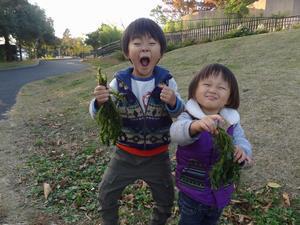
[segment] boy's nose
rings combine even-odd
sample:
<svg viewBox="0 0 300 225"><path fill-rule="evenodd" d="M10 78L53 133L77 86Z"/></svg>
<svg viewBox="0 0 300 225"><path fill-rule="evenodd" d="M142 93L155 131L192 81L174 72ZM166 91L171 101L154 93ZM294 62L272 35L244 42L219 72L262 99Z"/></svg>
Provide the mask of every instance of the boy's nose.
<svg viewBox="0 0 300 225"><path fill-rule="evenodd" d="M148 45L144 44L143 46L142 44L142 51L148 51L149 49Z"/></svg>

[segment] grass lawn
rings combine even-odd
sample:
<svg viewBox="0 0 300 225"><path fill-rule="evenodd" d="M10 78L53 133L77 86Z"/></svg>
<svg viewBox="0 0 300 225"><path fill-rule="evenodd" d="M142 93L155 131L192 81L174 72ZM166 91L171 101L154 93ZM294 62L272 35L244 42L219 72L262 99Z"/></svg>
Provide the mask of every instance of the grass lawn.
<svg viewBox="0 0 300 225"><path fill-rule="evenodd" d="M252 168L244 171L241 185L231 205L225 210L221 224L229 224L290 225L295 224L299 214L299 186L300 162L299 158L300 128L299 106L300 68L300 29L218 41L191 46L166 53L160 64L170 70L177 81L181 95L186 99L188 85L193 75L208 63L221 63L226 65L236 74L239 84L241 99L240 111L242 124L247 136L252 144L256 165ZM23 184L28 185L29 197L42 209L57 216L68 224L97 224L98 220L96 195L98 184L109 160L111 149L100 145L97 138L97 126L88 113L88 104L92 97L92 92L96 84L96 70L92 67L81 73L70 74L28 84L20 92L15 106L10 114L10 119L14 121L18 130L28 129L30 137L21 143L24 149L29 149L27 168L20 170ZM120 203L121 224L147 224L151 213L152 203L148 187L142 181L138 181L126 189ZM111 78L116 71L130 64L126 63L110 66L103 70ZM49 183L53 190L45 201L42 186L44 182ZM178 219L178 209L176 206L169 224L176 224ZM172 144L171 152L172 156L175 148ZM101 63L106 64L105 59Z"/></svg>
<svg viewBox="0 0 300 225"><path fill-rule="evenodd" d="M9 62L0 62L0 70L16 68L26 66L34 65L38 63L38 60L23 60L25 61Z"/></svg>

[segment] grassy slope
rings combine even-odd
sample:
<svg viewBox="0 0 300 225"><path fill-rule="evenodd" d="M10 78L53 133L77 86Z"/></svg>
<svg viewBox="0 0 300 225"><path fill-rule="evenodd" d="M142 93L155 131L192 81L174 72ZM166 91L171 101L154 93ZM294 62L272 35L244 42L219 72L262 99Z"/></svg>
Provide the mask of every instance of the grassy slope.
<svg viewBox="0 0 300 225"><path fill-rule="evenodd" d="M176 78L182 96L186 98L188 85L191 78L203 65L216 62L229 66L237 76L240 85L241 101L240 111L242 124L248 137L253 145L253 150L256 163L256 167L246 171L244 180L246 184L255 187L260 186L271 180L276 181L282 185L293 195L299 194L299 156L299 116L300 56L300 30L290 31L224 40L183 48L167 53L161 61L161 65L168 68ZM32 128L32 136L27 145L35 144L35 150L41 155L50 155L55 159L68 154L75 159L79 152L85 151L88 156L90 147L99 149L95 153L100 161L97 165L101 174L104 169L100 164L108 161L108 154L99 147L95 141L97 133L96 126L90 118L87 110L89 101L92 97L92 91L95 85L95 71L91 69L83 73L62 76L32 83L24 87L18 97L17 103L11 113L11 119L21 127L25 125ZM56 173L43 175L32 172L32 177L38 177L38 182L43 182L47 176L48 182L52 182ZM116 71L129 64L125 63L104 70L110 76ZM41 196L41 190L36 190L35 194ZM89 162L82 160L82 165Z"/></svg>

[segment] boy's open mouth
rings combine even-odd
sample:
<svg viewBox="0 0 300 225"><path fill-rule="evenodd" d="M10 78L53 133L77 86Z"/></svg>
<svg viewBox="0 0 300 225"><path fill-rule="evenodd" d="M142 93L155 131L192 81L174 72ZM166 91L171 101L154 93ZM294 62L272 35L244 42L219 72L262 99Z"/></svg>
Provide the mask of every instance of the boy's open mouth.
<svg viewBox="0 0 300 225"><path fill-rule="evenodd" d="M140 60L141 65L144 66L148 66L150 62L150 58L148 57L142 57Z"/></svg>

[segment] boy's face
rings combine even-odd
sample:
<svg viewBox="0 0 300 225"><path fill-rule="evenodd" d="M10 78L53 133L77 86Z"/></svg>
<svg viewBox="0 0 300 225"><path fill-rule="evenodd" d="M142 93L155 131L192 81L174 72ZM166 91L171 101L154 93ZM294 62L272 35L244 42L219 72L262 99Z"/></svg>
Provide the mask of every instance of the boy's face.
<svg viewBox="0 0 300 225"><path fill-rule="evenodd" d="M161 57L161 47L159 42L155 40L151 37L147 35L146 36L142 36L137 38L132 39L129 43L128 48L128 53L127 57L131 60L134 69L133 72L134 75L140 77L148 77L152 75L154 67L158 62Z"/></svg>

